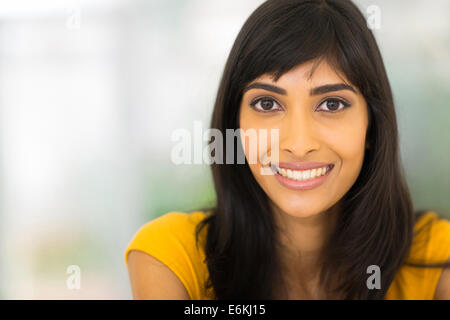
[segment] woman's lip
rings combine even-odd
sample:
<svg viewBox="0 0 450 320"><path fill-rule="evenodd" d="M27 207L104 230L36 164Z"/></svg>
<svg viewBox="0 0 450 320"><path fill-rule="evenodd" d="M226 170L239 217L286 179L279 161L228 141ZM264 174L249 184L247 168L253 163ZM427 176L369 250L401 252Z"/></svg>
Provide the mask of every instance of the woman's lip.
<svg viewBox="0 0 450 320"><path fill-rule="evenodd" d="M275 177L280 184L290 189L297 190L308 190L313 189L319 186L325 182L330 174L330 173L334 167L334 164L327 172L325 175L318 177L315 178L310 180L302 181L293 180L283 176L276 172L276 168L274 172Z"/></svg>
<svg viewBox="0 0 450 320"><path fill-rule="evenodd" d="M335 165L331 163L317 162L280 162L278 163L272 163L272 165L287 169L296 170L308 170L310 169L326 167L331 165Z"/></svg>

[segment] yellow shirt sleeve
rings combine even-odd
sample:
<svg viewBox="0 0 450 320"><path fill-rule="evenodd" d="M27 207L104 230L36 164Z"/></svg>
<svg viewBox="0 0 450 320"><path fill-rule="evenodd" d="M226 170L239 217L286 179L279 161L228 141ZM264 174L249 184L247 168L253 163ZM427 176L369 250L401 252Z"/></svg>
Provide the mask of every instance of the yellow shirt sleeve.
<svg viewBox="0 0 450 320"><path fill-rule="evenodd" d="M407 261L414 263L423 263L427 264L440 263L447 261L450 257L450 221L446 219L439 219L436 213L430 211L425 214L417 223L415 227L416 232ZM403 265L396 275L385 297L388 300L432 300L434 296L439 279L443 269L441 268L426 268Z"/></svg>
<svg viewBox="0 0 450 320"><path fill-rule="evenodd" d="M445 219L441 219L434 222L431 228L431 234L429 247L426 254L427 254L426 260L430 263L441 263L450 259L450 221ZM429 296L434 296L435 291L439 280L443 270L442 268L431 268L427 271L429 271L430 286L429 287Z"/></svg>
<svg viewBox="0 0 450 320"><path fill-rule="evenodd" d="M205 213L197 211L192 213L172 212L167 213L147 223L140 228L129 243L125 252L125 263L128 268L128 255L131 250L138 250L144 252L154 257L171 269L184 285L191 299L196 300L205 298L205 292L204 285L207 275L207 269L204 263L204 253L202 249L202 242L204 238L204 228L200 234L198 249L195 240L195 233L196 225L205 217Z"/></svg>

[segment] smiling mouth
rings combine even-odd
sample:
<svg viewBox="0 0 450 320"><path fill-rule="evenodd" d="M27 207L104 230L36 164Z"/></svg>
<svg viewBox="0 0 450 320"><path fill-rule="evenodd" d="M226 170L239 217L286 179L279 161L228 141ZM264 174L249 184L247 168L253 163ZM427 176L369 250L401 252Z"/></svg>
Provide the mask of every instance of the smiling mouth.
<svg viewBox="0 0 450 320"><path fill-rule="evenodd" d="M273 173L275 178L283 187L296 191L306 191L318 188L327 181L335 165L333 164L326 165L316 168L305 170L295 170L279 167L275 165L271 164L270 167Z"/></svg>
<svg viewBox="0 0 450 320"><path fill-rule="evenodd" d="M272 171L276 174L288 179L295 181L311 181L326 175L334 168L334 164L325 165L321 167L305 170L297 170L280 167L274 164L271 164Z"/></svg>

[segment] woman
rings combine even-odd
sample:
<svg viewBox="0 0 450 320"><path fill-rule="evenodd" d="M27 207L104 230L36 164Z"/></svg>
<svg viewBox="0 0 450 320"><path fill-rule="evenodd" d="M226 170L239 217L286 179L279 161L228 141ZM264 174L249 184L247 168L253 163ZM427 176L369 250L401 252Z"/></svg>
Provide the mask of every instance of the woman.
<svg viewBox="0 0 450 320"><path fill-rule="evenodd" d="M380 52L364 17L350 0L295 0L273 1L269 0L256 9L246 22L238 35L227 61L218 92L211 125L225 134L225 129L257 129L278 130L278 143L259 148L257 162L249 161L250 140L242 134L236 146L245 153L245 164L237 164L235 152L233 164L211 164L217 197L217 207L188 213L171 212L143 226L130 243L125 254L134 297L146 299L439 299L450 299L450 222L431 211L415 213L399 156L398 131L392 94ZM268 167L273 174L261 174ZM217 151L226 155L227 149ZM263 138L258 132L258 141Z"/></svg>

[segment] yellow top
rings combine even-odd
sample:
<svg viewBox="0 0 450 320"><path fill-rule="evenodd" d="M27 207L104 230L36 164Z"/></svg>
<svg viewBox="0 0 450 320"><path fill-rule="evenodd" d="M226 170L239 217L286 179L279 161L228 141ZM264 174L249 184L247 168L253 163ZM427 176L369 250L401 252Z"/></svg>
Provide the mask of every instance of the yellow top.
<svg viewBox="0 0 450 320"><path fill-rule="evenodd" d="M205 255L203 249L207 227L203 228L200 234L198 250L195 241L195 228L198 222L205 217L206 213L199 211L188 213L170 212L147 223L140 228L129 243L125 253L125 262L128 267L128 253L132 250L139 250L151 255L169 267L184 285L191 299L196 300L209 300L213 299L212 291L208 291L203 287L208 278L208 271L205 262ZM430 211L423 215L416 224L414 230L423 229L414 239L408 261L418 263L423 262L430 263L447 261L450 257L450 220L438 220L436 214ZM433 299L442 268L418 268L404 265L399 270L385 296L385 300L409 300L413 299L428 300Z"/></svg>

